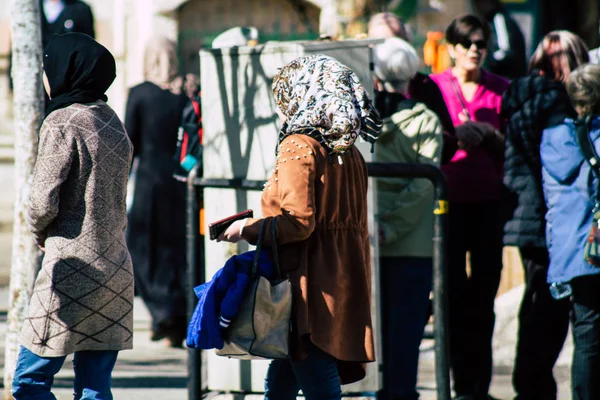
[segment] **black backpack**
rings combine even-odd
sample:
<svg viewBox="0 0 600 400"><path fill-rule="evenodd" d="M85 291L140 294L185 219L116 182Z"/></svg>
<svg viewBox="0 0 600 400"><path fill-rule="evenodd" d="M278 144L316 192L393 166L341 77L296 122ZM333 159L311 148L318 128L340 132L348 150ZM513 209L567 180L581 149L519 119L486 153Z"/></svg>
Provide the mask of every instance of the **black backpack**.
<svg viewBox="0 0 600 400"><path fill-rule="evenodd" d="M190 99L184 109L182 115L182 121L179 129L175 157L176 165L174 175L175 178L181 181L187 181L188 174L197 164L202 165L203 139L203 134L200 99L201 93ZM198 176L202 176L202 170L200 170Z"/></svg>

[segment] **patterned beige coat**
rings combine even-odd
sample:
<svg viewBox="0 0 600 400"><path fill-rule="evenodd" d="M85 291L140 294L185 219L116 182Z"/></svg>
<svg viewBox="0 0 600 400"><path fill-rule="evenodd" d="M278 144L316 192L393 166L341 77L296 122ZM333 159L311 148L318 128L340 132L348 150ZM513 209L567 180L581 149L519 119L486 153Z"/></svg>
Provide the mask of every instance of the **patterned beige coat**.
<svg viewBox="0 0 600 400"><path fill-rule="evenodd" d="M41 270L36 281L27 319L21 335L21 344L36 354L45 357L63 356L77 351L90 350L120 350L132 348L134 283L130 256L125 241L126 215L126 189L132 155L132 147L123 125L116 114L106 103L100 101L87 105L76 104L53 112L44 122L40 134L38 155L33 177L28 214L30 228L39 243L44 243L46 250Z"/></svg>

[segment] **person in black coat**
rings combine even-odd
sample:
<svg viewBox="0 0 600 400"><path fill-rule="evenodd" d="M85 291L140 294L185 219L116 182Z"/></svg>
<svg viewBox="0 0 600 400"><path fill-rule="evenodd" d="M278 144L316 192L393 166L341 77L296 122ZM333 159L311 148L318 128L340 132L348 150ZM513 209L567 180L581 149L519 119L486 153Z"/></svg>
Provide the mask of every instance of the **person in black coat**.
<svg viewBox="0 0 600 400"><path fill-rule="evenodd" d="M549 264L549 258L545 235L546 228L545 215L547 210L542 188L542 168L540 156L540 146L543 130L551 126L560 124L568 117L577 117L563 85L571 71L581 64L587 62L587 52L581 39L566 31L549 33L542 41L530 61L530 75L514 80L503 96L502 115L507 121L505 145L505 170L504 183L509 190L512 206L512 214L505 226L504 245L519 247L525 274L525 290L519 314L519 328L515 367L513 373L513 385L518 399L556 399L557 387L553 375L553 367L561 351L568 331L570 307L569 299L557 301L552 298L546 280Z"/></svg>
<svg viewBox="0 0 600 400"><path fill-rule="evenodd" d="M42 43L44 48L53 36L67 33L76 32L86 34L95 39L94 19L92 11L89 5L79 0L40 0L42 36Z"/></svg>
<svg viewBox="0 0 600 400"><path fill-rule="evenodd" d="M42 35L42 49L44 49L53 36L68 33L83 33L95 39L95 33L93 12L89 5L79 0L40 0L41 33ZM12 55L9 59L9 86L12 91L12 80L11 76L12 62ZM46 93L44 93L45 103L48 104L48 98Z"/></svg>
<svg viewBox="0 0 600 400"><path fill-rule="evenodd" d="M493 73L504 77L508 79L513 79L527 75L527 70L526 49L524 36L518 24L505 10L500 0L473 0L473 4L477 13L483 17L490 25L491 33L490 40L488 44L488 53L484 63L484 68Z"/></svg>
<svg viewBox="0 0 600 400"><path fill-rule="evenodd" d="M182 113L188 99L182 92L183 80L177 75L178 71L175 44L167 39L154 39L146 50L145 71L146 81L130 90L126 112L125 125L134 147L134 156L138 161L135 177L135 187L132 205L129 213L127 239L134 269L136 292L144 300L152 318L152 340L169 339L171 347L180 347L186 335L187 326L186 322L185 192L185 187L172 177L176 162L173 157Z"/></svg>

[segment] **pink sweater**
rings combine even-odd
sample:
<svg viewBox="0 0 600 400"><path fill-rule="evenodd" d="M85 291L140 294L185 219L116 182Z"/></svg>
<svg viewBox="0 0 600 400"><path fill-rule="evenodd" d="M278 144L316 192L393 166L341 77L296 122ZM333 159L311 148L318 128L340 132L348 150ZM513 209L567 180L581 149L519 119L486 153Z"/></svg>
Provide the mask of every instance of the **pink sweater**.
<svg viewBox="0 0 600 400"><path fill-rule="evenodd" d="M441 168L444 173L448 182L449 200L459 202L476 202L500 199L503 171L503 160L495 160L483 149L479 148L470 151L458 150L450 162ZM455 126L461 125L459 116L463 108L461 98L473 121L487 122L503 132L504 125L500 115L502 95L509 85L509 81L482 69L480 84L471 102L466 101L460 89L458 82L449 69L442 73L431 75L431 79L438 85L443 96L450 115ZM453 80L458 90L458 96L452 85Z"/></svg>

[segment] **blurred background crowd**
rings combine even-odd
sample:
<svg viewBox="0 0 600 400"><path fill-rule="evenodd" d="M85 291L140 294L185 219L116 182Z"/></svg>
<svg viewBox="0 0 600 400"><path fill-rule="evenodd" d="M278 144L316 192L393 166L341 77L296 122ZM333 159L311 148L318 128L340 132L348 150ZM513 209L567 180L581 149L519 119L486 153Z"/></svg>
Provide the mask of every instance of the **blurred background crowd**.
<svg viewBox="0 0 600 400"><path fill-rule="evenodd" d="M436 165L442 164L450 189L450 264L465 264L465 252L470 251L470 280L482 278L472 299L456 288L467 287L465 268L457 268L461 276L451 276L450 308L474 310L463 319L450 318L450 334L455 390L470 393L476 385L478 393L486 397L491 377L491 340L494 324L494 300L496 295L525 282L531 295L525 294L521 316L539 307L538 289L546 289L546 274L549 264L544 236L543 195L521 178L527 155L510 153L511 140L529 130L539 133L537 117L548 111L541 106L527 115L530 105L515 88L537 85L535 78L507 89L510 83L531 73L548 78L547 86L531 88L533 96L551 89L565 97L564 86L571 71L589 60L598 62L600 3L596 0L383 0L86 0L40 0L42 15L42 44L55 34L78 31L94 37L115 55L118 75L108 94L111 105L124 121L137 156L136 193L129 215L128 242L135 268L136 290L148 307L153 321L152 340L169 339L171 347L180 347L185 337L185 250L184 187L172 178L177 133L186 104L197 115L197 96L200 91L199 49L262 44L271 41L310 40L333 40L394 37L405 40L376 48L376 105L384 118L392 117L406 96L423 102L437 115L436 130L458 139L458 143L442 142L427 157ZM6 162L10 164L11 126L10 40L8 7L0 7L0 145ZM549 353L546 363L551 372L568 330L568 307L551 302L548 292L545 318L549 334L542 340L527 336L525 325L521 324L521 344L531 350L539 344L540 354ZM406 246L408 252L399 252L391 229L380 228L381 266L399 257L430 258L429 248L424 256L412 254L415 245ZM502 215L502 180L517 195L519 206L525 207L538 200L541 206L531 218L517 207L511 216ZM383 65L391 53L408 53L401 66L411 70L393 71L396 77L387 76ZM510 145L486 149L479 143L470 148L467 142L480 134L480 142L495 140L501 130ZM537 382L517 367L533 361L520 359L517 363L515 387L519 386L519 379ZM486 132L471 133L466 130L474 121L485 123ZM472 162L465 171L456 166L462 154ZM463 334L476 329L471 325L484 326L471 342ZM384 315L383 320L407 321L400 316ZM430 286L424 284L421 297L427 300ZM479 168L477 162L495 160L499 162ZM535 148L531 159L539 163L539 149ZM527 225L540 237L528 238ZM504 245L520 248L520 252L507 252ZM576 116L571 106L562 116ZM424 315L429 305L424 300L420 306ZM550 372L550 392L556 391ZM478 55L485 54L482 71ZM481 108L495 112L478 115ZM407 85L393 86L396 78ZM569 65L559 65L552 60L562 60ZM483 102L477 106L470 103L473 99ZM536 270L543 269L539 283ZM478 109L470 116L469 107ZM475 16L455 18L468 13Z"/></svg>
<svg viewBox="0 0 600 400"><path fill-rule="evenodd" d="M74 20L61 15L61 21L54 21L45 27L51 31L59 24L65 32L75 29L94 32L96 39L110 50L117 58L119 74L109 94L112 106L123 118L128 88L143 81L143 63L145 46L152 37L164 36L177 42L177 50L183 73L199 74L198 49L211 46L214 39L224 31L236 26L253 26L258 32L257 41L315 39L323 34L338 38L351 38L365 33L370 16L384 9L393 12L407 22L413 34L415 47L421 53L428 37L435 38L437 32L443 32L450 20L459 14L473 11L482 5L481 12L492 20L499 2L510 15L509 30L519 27L523 34L527 58L544 34L552 30L567 29L581 36L590 48L596 48L599 42L598 34L599 6L596 0L569 1L565 0L369 0L246 0L89 0L85 2L93 14L93 26L78 26L91 21L83 8L81 1L65 0L66 5L74 9ZM0 134L10 135L11 103L8 77L10 42L9 0L0 0ZM52 8L48 7L48 19L52 19ZM52 3L56 0L44 0L43 3Z"/></svg>

